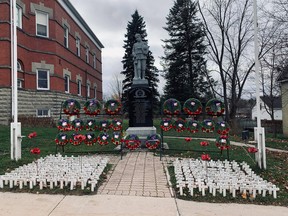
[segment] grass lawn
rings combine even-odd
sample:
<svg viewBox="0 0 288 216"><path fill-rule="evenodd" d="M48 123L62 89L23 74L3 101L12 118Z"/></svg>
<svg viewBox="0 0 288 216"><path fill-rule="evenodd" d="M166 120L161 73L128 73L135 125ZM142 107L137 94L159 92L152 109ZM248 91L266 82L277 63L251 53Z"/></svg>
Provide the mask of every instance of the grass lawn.
<svg viewBox="0 0 288 216"><path fill-rule="evenodd" d="M199 196L190 197L188 194L179 198L201 201L212 202L234 202L245 203L268 204L288 206L288 154L280 153L267 152L267 170L264 171L257 168L254 159L254 155L247 153L246 149L242 147L231 146L229 153L230 160L234 160L238 162L246 161L257 173L265 179L277 185L281 189L277 194L279 198L275 199L268 197L262 199L260 195L254 200L234 198L228 196L225 198L219 195L219 197ZM0 126L0 175L13 169L21 165L32 162L35 158L30 152L31 148L37 147L41 149L41 157L50 154L55 154L56 150L56 146L54 140L58 132L57 128L30 128L28 127L22 128L22 135L26 136L30 133L35 131L37 133L37 137L30 139L24 136L22 143L22 159L16 162L10 160L10 128L6 126ZM209 147L204 147L200 146L200 140L194 139L197 137L215 138L215 134L200 133L192 134L186 131L179 133L173 130L164 133L165 137L164 141L168 143L170 150L165 150L163 154L178 157L200 157L202 153L209 153L214 160L218 159L223 160L227 159L227 154L225 150L222 154L216 147L214 142L210 142ZM120 157L119 151L114 150L115 146L111 144L104 146L97 145L88 147L84 143L79 146L73 146L69 144L65 147L65 154L69 155L101 153L102 152L114 154L119 154ZM281 141L277 140L277 144L274 139L266 142L275 146L279 145L283 146ZM160 130L160 120L155 120L154 123L156 126L158 133ZM68 188L67 191L63 192L56 190L52 192L48 190L44 193L69 193ZM186 137L192 137L192 141L187 143L184 139ZM237 136L233 136L233 140L239 141L241 139ZM172 175L172 181L173 179L173 170L170 166L169 170ZM124 121L124 129L127 128L127 122ZM85 194L90 193L87 191L77 193ZM60 147L58 150L61 151Z"/></svg>

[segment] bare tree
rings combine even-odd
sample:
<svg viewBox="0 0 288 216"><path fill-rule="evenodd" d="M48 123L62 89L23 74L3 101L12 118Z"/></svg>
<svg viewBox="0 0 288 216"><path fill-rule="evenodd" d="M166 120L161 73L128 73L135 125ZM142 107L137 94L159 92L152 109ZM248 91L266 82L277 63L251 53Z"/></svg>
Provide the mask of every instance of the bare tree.
<svg viewBox="0 0 288 216"><path fill-rule="evenodd" d="M122 85L123 87L122 79L120 78L120 74L113 74L113 78L111 80L109 84L108 84L110 89L111 95L112 98L117 100L121 100L122 96L122 88L123 90Z"/></svg>
<svg viewBox="0 0 288 216"><path fill-rule="evenodd" d="M220 76L220 82L222 85L222 92L218 93L218 97L222 97L225 103L226 117L225 115L226 121L230 122L233 127L238 103L241 98L245 85L254 69L255 62L253 53L254 49L254 45L253 41L254 37L253 18L253 1L249 0L212 0L200 6L199 3L199 10L205 26L207 44L210 50L209 54L209 58L214 64ZM275 29L270 28L269 22L266 20L258 23L259 28L266 25L265 31L261 35L259 51L259 60L272 48L269 45L270 39L275 32ZM261 16L258 16L260 21Z"/></svg>

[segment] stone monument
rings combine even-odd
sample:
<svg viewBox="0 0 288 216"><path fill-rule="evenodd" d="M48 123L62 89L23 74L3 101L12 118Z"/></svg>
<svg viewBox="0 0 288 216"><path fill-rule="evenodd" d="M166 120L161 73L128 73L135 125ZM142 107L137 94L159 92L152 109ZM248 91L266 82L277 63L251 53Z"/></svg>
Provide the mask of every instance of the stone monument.
<svg viewBox="0 0 288 216"><path fill-rule="evenodd" d="M148 81L145 77L147 56L149 48L146 42L142 41L142 38L140 34L135 34L136 42L133 46L132 53L134 64L134 76L131 88L128 91L129 120L129 127L126 132L129 134L135 134L142 138L146 138L146 136L156 133L156 129L153 125L153 117L152 100L153 96L152 93L152 89L149 85Z"/></svg>

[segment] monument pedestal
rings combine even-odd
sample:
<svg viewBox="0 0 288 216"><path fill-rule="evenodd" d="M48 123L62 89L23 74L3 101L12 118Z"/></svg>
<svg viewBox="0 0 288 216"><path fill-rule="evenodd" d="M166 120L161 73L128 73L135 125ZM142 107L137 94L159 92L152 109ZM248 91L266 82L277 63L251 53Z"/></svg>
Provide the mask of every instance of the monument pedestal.
<svg viewBox="0 0 288 216"><path fill-rule="evenodd" d="M143 83L134 83L128 91L129 118L129 127L126 131L127 134L133 134L137 135L141 139L146 139L147 136L156 133L156 129L153 125L153 120L152 97L152 90L146 82L145 83L141 82Z"/></svg>

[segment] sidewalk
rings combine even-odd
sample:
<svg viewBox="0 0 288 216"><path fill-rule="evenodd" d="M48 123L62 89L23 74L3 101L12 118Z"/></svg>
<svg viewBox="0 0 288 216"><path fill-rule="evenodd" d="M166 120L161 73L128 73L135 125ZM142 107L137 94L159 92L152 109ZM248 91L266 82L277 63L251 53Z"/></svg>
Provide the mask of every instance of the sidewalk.
<svg viewBox="0 0 288 216"><path fill-rule="evenodd" d="M288 216L288 208L284 207L234 204L220 204L202 203L175 199L170 192L169 185L165 173L166 160L160 161L159 157L154 157L152 152L139 151L141 152L128 152L121 161L119 156L110 156L113 167L108 176L107 182L100 187L97 195L81 196L47 195L20 193L0 193L0 216L23 216L27 215L32 216L88 216L93 215L102 216L149 216L207 216L245 216L249 215L258 216L268 216L272 215L283 216Z"/></svg>

